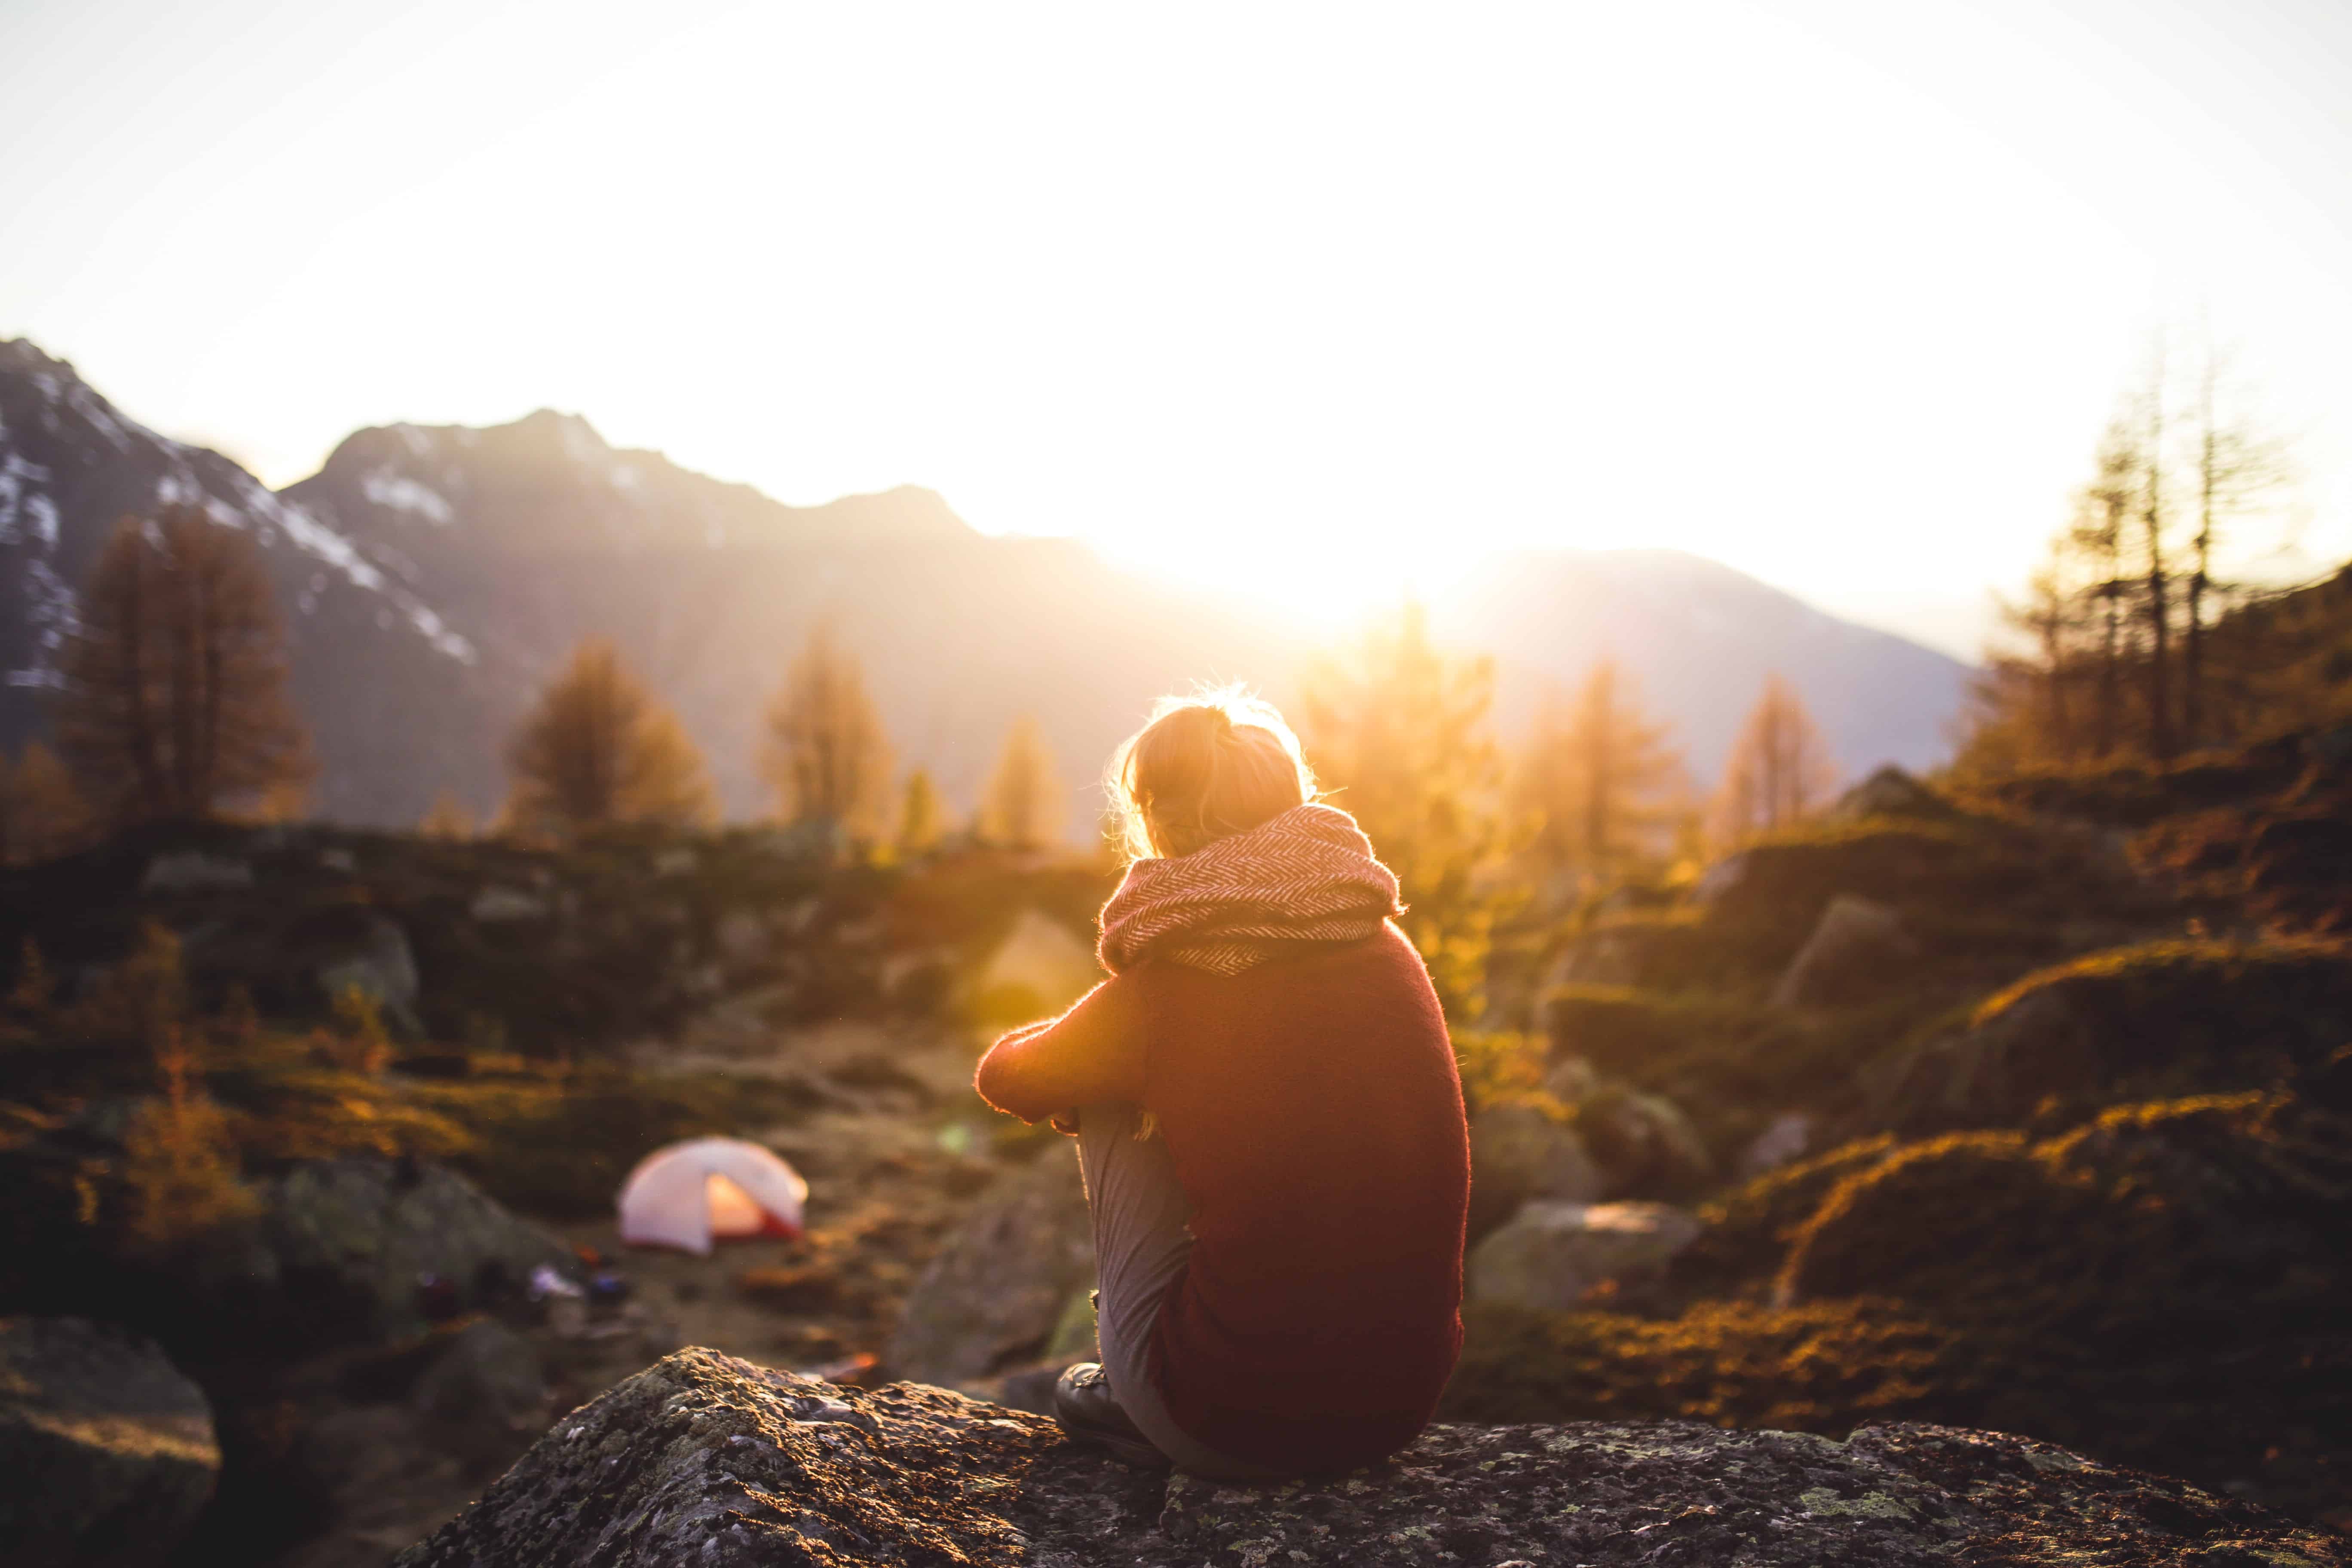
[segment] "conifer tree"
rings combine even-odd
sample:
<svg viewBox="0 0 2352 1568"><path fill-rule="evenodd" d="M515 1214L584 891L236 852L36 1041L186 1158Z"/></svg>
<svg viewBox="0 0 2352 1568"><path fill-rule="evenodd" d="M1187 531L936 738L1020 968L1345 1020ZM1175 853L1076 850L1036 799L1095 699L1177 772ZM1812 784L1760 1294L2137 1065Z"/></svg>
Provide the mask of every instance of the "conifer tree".
<svg viewBox="0 0 2352 1568"><path fill-rule="evenodd" d="M2023 767L2064 766L2133 758L2160 763L2189 748L2221 742L2260 725L2319 721L2320 710L2258 718L2265 705L2251 700L2282 664L2282 651L2243 635L2217 659L2218 611L2255 597L2222 577L2219 563L2241 524L2273 507L2293 468L2284 445L2259 430L2242 411L2243 394L2227 383L2225 356L2206 343L2194 370L2194 395L2176 406L2159 343L2146 378L2108 426L2070 524L2053 540L2051 557L2021 605L2003 607L2011 639L1987 653L1985 674L1976 682L1954 766L1961 773L1992 777ZM2258 615L2238 627L2275 626L2275 618Z"/></svg>
<svg viewBox="0 0 2352 1568"><path fill-rule="evenodd" d="M1019 849L1039 849L1060 842L1066 806L1054 759L1034 717L1024 716L1012 727L983 792L979 819L981 837L989 843Z"/></svg>
<svg viewBox="0 0 2352 1568"><path fill-rule="evenodd" d="M29 865L68 853L82 842L89 827L89 814L64 764L46 744L36 741L28 742L13 765L0 755L0 863Z"/></svg>
<svg viewBox="0 0 2352 1568"><path fill-rule="evenodd" d="M611 642L593 637L579 645L562 673L547 688L514 740L509 757L512 784L505 819L516 830L564 837L614 825L700 826L716 819L716 803L699 752L673 712L651 695L624 666Z"/></svg>
<svg viewBox="0 0 2352 1568"><path fill-rule="evenodd" d="M467 840L475 837L476 826L472 815L452 791L444 789L437 793L431 807L419 824L418 834L425 838L452 841Z"/></svg>
<svg viewBox="0 0 2352 1568"><path fill-rule="evenodd" d="M85 586L79 623L65 648L56 714L58 745L85 800L107 825L167 818L204 818L311 774L305 737L288 700L285 637L259 552L249 533L215 522L197 506L173 504L151 518L124 517L105 545Z"/></svg>
<svg viewBox="0 0 2352 1568"><path fill-rule="evenodd" d="M1821 732L1793 689L1778 674L1770 676L1734 744L1716 805L1716 831L1719 843L1733 844L1792 824L1826 804L1838 774Z"/></svg>
<svg viewBox="0 0 2352 1568"><path fill-rule="evenodd" d="M877 836L886 825L892 751L855 656L843 647L829 624L814 628L769 706L762 766L778 795L782 815L789 821L830 820L861 839Z"/></svg>
<svg viewBox="0 0 2352 1568"><path fill-rule="evenodd" d="M1667 726L1649 722L1634 700L1631 682L1612 659L1595 664L1571 700L1555 689L1548 692L1518 768L1515 805L1534 823L1531 857L1549 874L1569 873L1588 880L1605 880L1659 849L1674 826L1669 802L1685 780L1681 758L1665 742Z"/></svg>
<svg viewBox="0 0 2352 1568"><path fill-rule="evenodd" d="M942 804L927 769L916 767L907 779L895 840L898 852L902 856L915 856L935 847L944 833L946 826Z"/></svg>
<svg viewBox="0 0 2352 1568"><path fill-rule="evenodd" d="M179 942L168 931L150 925L141 945L117 971L111 984L152 1057L162 1094L137 1106L125 1131L119 1171L129 1198L126 1229L135 1247L147 1250L167 1249L253 1210L256 1199L238 1179L238 1157L227 1117L205 1091L194 1049L202 1036L191 1016Z"/></svg>
<svg viewBox="0 0 2352 1568"><path fill-rule="evenodd" d="M1338 655L1318 660L1309 669L1298 710L1306 754L1334 805L1354 815L1381 857L1399 876L1407 913L1401 923L1423 956L1450 1014L1459 1019L1475 1015L1497 902L1478 880L1504 847L1499 815L1500 756L1489 729L1494 675L1491 658L1452 657L1433 645L1421 606L1409 605Z"/></svg>

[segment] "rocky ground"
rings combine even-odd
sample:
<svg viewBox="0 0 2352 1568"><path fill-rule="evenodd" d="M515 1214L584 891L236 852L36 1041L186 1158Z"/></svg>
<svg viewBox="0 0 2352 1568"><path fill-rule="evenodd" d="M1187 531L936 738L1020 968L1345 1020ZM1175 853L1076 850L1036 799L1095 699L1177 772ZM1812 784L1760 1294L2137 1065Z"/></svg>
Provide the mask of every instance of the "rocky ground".
<svg viewBox="0 0 2352 1568"><path fill-rule="evenodd" d="M1393 1462L1326 1480L1241 1488L1135 1471L1066 1442L1050 1421L919 1384L850 1391L694 1349L667 1358L559 1421L475 1507L398 1559L396 1568L513 1568L545 1563L625 1568L874 1564L1133 1568L1386 1568L1440 1563L1473 1568L1566 1568L1570 1564L1898 1565L1944 1563L2307 1568L2352 1563L2347 1542L2253 1506L2018 1438L1913 1424L1866 1427L1847 1440L1666 1422L1433 1428Z"/></svg>
<svg viewBox="0 0 2352 1568"><path fill-rule="evenodd" d="M960 1031L877 1041L876 1030L859 1026L767 1039L765 1050L715 1051L701 1033L675 1053L647 1051L641 1070L826 1075L886 1047L906 1080L840 1092L837 1104L765 1135L811 1182L803 1238L753 1238L722 1243L708 1257L622 1244L612 1218L551 1222L548 1228L627 1286L620 1300L561 1301L478 1321L495 1329L481 1372L439 1389L428 1386L453 1326L383 1350L331 1355L285 1374L278 1384L299 1411L310 1468L327 1491L322 1530L282 1558L285 1568L372 1568L454 1516L534 1439L549 1417L583 1403L660 1357L689 1345L851 1384L875 1374L913 1280L998 1169L979 1123L918 1113L968 1085L972 1048Z"/></svg>
<svg viewBox="0 0 2352 1568"><path fill-rule="evenodd" d="M2328 855L2289 848L2352 821L2352 761L2315 743L2159 776L2068 781L2063 799L1959 799L1884 774L1822 820L1741 851L1689 885L1621 889L1498 940L1488 1017L1455 1031L1471 1110L1474 1175L1465 1350L1437 1433L1380 1478L1234 1498L1129 1475L1064 1448L1034 1419L1055 1368L1086 1353L1091 1243L1067 1144L988 1113L968 1085L991 1023L1038 1015L1092 971L1079 931L1101 889L1094 871L985 862L813 871L763 839L547 853L274 829L110 847L83 866L0 877L0 947L35 937L52 983L0 997L0 1308L99 1320L150 1340L211 1404L221 1479L178 1561L370 1566L487 1499L425 1561L634 1563L730 1510L785 1562L1284 1563L1827 1562L2337 1563L2351 1520L2352 951ZM230 1209L182 1254L139 1248L136 1125L160 1103L153 1042L124 1024L148 921L179 931L207 1092L236 1142ZM539 1435L688 1346L656 1379L747 1449L708 1476L709 1445L606 1455L675 1471L630 1535L561 1536L540 1556L494 1534L532 1489L579 1487ZM608 1205L631 1163L673 1139L720 1132L766 1142L809 1179L808 1233L693 1257L620 1247ZM397 1037L385 1061L324 1000L364 970ZM95 1499L116 1456L67 1433L90 1460ZM587 1293L524 1291L544 1264Z"/></svg>

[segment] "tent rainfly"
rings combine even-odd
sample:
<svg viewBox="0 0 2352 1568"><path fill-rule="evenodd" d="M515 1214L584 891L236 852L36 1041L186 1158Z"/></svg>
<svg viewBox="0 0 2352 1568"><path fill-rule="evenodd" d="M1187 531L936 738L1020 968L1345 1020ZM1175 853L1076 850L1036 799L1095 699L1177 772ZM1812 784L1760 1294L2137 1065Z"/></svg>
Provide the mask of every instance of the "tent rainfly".
<svg viewBox="0 0 2352 1568"><path fill-rule="evenodd" d="M808 1188L804 1180L776 1154L754 1143L730 1138L710 1137L669 1144L641 1160L625 1182L617 1199L620 1235L625 1243L670 1247L705 1257L711 1251L714 1240L766 1236L796 1238L802 1234L803 1208Z"/></svg>

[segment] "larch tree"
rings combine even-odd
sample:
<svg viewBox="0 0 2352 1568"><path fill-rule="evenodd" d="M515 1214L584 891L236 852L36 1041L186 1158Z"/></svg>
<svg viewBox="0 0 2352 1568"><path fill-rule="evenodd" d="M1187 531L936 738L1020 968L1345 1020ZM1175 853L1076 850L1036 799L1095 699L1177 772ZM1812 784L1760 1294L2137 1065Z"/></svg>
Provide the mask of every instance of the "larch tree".
<svg viewBox="0 0 2352 1568"><path fill-rule="evenodd" d="M2276 710L2254 697L2273 677L2281 617L2260 613L2233 626L2226 647L2215 642L2224 612L2262 598L2221 574L2243 523L2273 508L2293 470L2287 449L2243 415L2244 395L2228 381L2226 356L2207 342L2193 365L2193 395L2175 406L2161 353L2106 430L2070 523L2053 541L2050 561L2024 603L2003 610L2011 637L1987 655L1985 674L1977 681L1954 764L1961 773L1994 776L2021 767L2076 765L2128 758L2162 763L2184 750L2230 740Z"/></svg>
<svg viewBox="0 0 2352 1568"><path fill-rule="evenodd" d="M1734 744L1716 801L1716 834L1719 842L1732 845L1790 825L1823 805L1837 783L1837 771L1821 731L1792 687L1778 674L1769 677Z"/></svg>
<svg viewBox="0 0 2352 1568"><path fill-rule="evenodd" d="M473 815L453 792L446 788L437 792L431 807L419 823L418 831L421 837L447 841L464 841L475 837L477 829Z"/></svg>
<svg viewBox="0 0 2352 1568"><path fill-rule="evenodd" d="M2143 668L2145 682L2145 742L2147 754L2158 762L2169 761L2177 750L2172 679L2172 574L2166 548L2172 522L2172 503L2167 485L2166 443L2168 400L2164 344L2159 336L2151 353L2147 383L2138 408L2144 458L2140 465L2140 491L2136 510L2141 562L2141 597L2146 642Z"/></svg>
<svg viewBox="0 0 2352 1568"><path fill-rule="evenodd" d="M1382 860L1398 874L1407 911L1401 923L1424 958L1451 1016L1463 1020L1477 1013L1496 903L1480 879L1502 853L1501 757L1489 728L1495 674L1490 658L1458 658L1435 647L1421 606L1410 605L1370 628L1355 645L1310 665L1298 709L1303 748L1334 805L1354 815Z"/></svg>
<svg viewBox="0 0 2352 1568"><path fill-rule="evenodd" d="M80 621L65 647L55 711L58 744L80 792L99 819L109 826L159 819L206 818L307 780L314 771L287 691L288 662L283 628L258 549L248 533L214 521L198 507L173 504L149 518L125 517L105 544L82 594Z"/></svg>
<svg viewBox="0 0 2352 1568"><path fill-rule="evenodd" d="M2190 542L2190 569L2186 590L2182 668L2182 726L2187 745L2197 746L2216 738L2217 721L2208 643L2214 607L2233 598L2235 586L2216 576L2215 559L2236 524L2267 509L2291 481L2294 468L2284 443L2258 426L2230 396L2228 356L2207 341L2199 370L2189 481L2194 496L2196 531Z"/></svg>
<svg viewBox="0 0 2352 1568"><path fill-rule="evenodd" d="M27 743L13 765L0 755L0 864L31 864L66 854L81 843L89 828L89 813L66 767L48 746L36 740Z"/></svg>
<svg viewBox="0 0 2352 1568"><path fill-rule="evenodd" d="M1024 716L1012 728L983 790L978 823L982 837L991 844L1020 849L1039 849L1060 842L1066 807L1053 756L1034 717Z"/></svg>
<svg viewBox="0 0 2352 1568"><path fill-rule="evenodd" d="M702 826L716 819L716 802L699 752L677 719L625 668L610 641L592 637L578 646L565 668L545 690L514 739L509 756L512 784L504 820L516 830L567 837L600 827L623 825Z"/></svg>
<svg viewBox="0 0 2352 1568"><path fill-rule="evenodd" d="M901 856L919 855L936 847L946 831L944 805L927 769L917 767L911 771L906 781L895 837L895 847Z"/></svg>
<svg viewBox="0 0 2352 1568"><path fill-rule="evenodd" d="M826 624L814 629L767 710L762 766L778 795L782 815L789 821L830 820L857 838L872 838L883 832L888 813L892 754L879 715L866 689L858 662Z"/></svg>
<svg viewBox="0 0 2352 1568"><path fill-rule="evenodd" d="M1528 852L1548 876L1570 875L1587 881L1605 880L1659 850L1674 827L1671 803L1686 780L1679 753L1666 743L1668 727L1650 721L1638 706L1632 683L1612 659L1594 664L1571 699L1555 687L1547 692L1516 773L1513 805L1534 826Z"/></svg>

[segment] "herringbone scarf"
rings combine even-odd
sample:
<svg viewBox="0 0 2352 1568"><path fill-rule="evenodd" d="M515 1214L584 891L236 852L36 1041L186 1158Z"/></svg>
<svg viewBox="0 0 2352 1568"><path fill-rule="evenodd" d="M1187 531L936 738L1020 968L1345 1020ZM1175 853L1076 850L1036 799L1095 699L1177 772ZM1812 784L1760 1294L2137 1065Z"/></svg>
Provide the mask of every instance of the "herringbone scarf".
<svg viewBox="0 0 2352 1568"><path fill-rule="evenodd" d="M1217 839L1186 857L1136 860L1102 912L1098 958L1112 974L1151 954L1222 974L1236 974L1275 955L1291 942L1358 942L1377 933L1383 921L1400 912L1397 878L1375 858L1370 842L1344 811L1311 803L1290 809L1247 831Z"/></svg>

